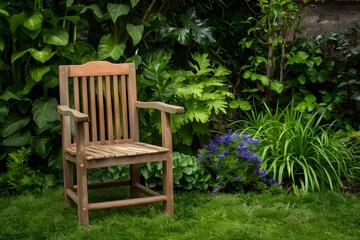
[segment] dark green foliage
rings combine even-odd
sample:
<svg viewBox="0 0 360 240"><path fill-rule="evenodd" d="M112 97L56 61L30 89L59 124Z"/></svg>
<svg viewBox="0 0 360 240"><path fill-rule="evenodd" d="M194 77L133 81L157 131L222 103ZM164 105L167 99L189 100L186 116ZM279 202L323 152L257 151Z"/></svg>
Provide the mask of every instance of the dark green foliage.
<svg viewBox="0 0 360 240"><path fill-rule="evenodd" d="M197 190L204 191L208 190L209 185L210 181L210 173L199 164L194 156L186 155L178 152L174 152L173 155L174 186L175 190L186 191L193 191ZM158 187L162 186L162 172L162 162L156 163L147 163L146 165L142 165L141 170L142 175L145 179L146 184L150 187Z"/></svg>
<svg viewBox="0 0 360 240"><path fill-rule="evenodd" d="M54 175L50 174L46 175L37 171L32 169L29 165L29 157L31 153L31 149L22 147L18 150L14 152L10 153L7 162L7 172L0 175L0 179L1 193L10 193L39 192L46 188L50 187L55 185L55 179Z"/></svg>
<svg viewBox="0 0 360 240"><path fill-rule="evenodd" d="M273 177L279 181L283 181L288 187L292 187L296 191L299 187L304 192L328 189L335 190L343 187L343 180L347 181L351 180L348 167L352 165L357 159L356 155L359 148L355 146L351 148L340 138L332 131L332 125L327 125L321 124L324 114L319 111L313 113L301 112L295 107L292 102L283 110L278 108L273 114L268 107L266 112L248 114L247 120L239 121L240 128L261 140L258 149L259 155L263 161L264 166L268 166L268 171Z"/></svg>
<svg viewBox="0 0 360 240"><path fill-rule="evenodd" d="M138 93L142 100L161 101L185 107L185 113L172 116L171 124L174 134L175 148L179 145L197 147L193 141L197 139L202 142L206 140L210 135L211 124L213 119L222 114L226 114L228 99L232 98L229 87L226 83L226 77L230 72L225 68L221 66L212 66L207 54L196 53L192 54L192 60L188 63L191 69L188 71L171 69L170 63L172 55L163 51L158 51L145 58L143 63L144 67L143 72L138 78L140 84ZM152 111L141 112L141 122L145 125L147 130L143 135L144 138L150 138L150 142L154 141L158 135L160 130L160 120L158 112ZM151 134L148 129L153 129Z"/></svg>

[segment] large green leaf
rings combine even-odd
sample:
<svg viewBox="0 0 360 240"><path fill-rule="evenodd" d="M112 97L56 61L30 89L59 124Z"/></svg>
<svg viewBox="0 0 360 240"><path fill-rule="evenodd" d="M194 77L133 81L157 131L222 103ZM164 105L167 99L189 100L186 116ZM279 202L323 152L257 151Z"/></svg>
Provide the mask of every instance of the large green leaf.
<svg viewBox="0 0 360 240"><path fill-rule="evenodd" d="M50 71L51 67L49 66L45 66L41 67L33 67L29 69L29 72L32 79L37 82L41 81L43 77L46 73Z"/></svg>
<svg viewBox="0 0 360 240"><path fill-rule="evenodd" d="M56 99L54 98L50 98L52 99L46 100L38 99L33 102L32 109L33 119L34 121L40 129L44 127L48 122L53 122L58 121L60 120L59 115L56 110L58 103Z"/></svg>
<svg viewBox="0 0 360 240"><path fill-rule="evenodd" d="M2 143L3 146L14 147L18 147L23 146L29 144L29 143L31 136L31 131L28 127L27 129L20 131L17 132L4 139Z"/></svg>
<svg viewBox="0 0 360 240"><path fill-rule="evenodd" d="M10 31L11 31L14 36L15 34L15 32L18 27L23 23L26 18L26 16L24 12L21 12L23 13L13 15L12 17L11 15L10 22Z"/></svg>
<svg viewBox="0 0 360 240"><path fill-rule="evenodd" d="M34 59L42 63L44 63L50 59L55 53L56 52L52 52L52 47L49 45L48 45L44 47L43 50L40 51L35 49L31 49L30 52Z"/></svg>
<svg viewBox="0 0 360 240"><path fill-rule="evenodd" d="M49 31L44 31L43 36L44 42L48 44L59 46L65 46L68 44L69 40L69 35L68 31L64 28L58 28L60 29L56 29Z"/></svg>
<svg viewBox="0 0 360 240"><path fill-rule="evenodd" d="M133 43L133 45L135 45L139 43L142 37L144 29L144 25L138 25L136 26L130 23L126 25L126 27L127 31L132 39Z"/></svg>
<svg viewBox="0 0 360 240"><path fill-rule="evenodd" d="M44 159L48 156L53 146L53 140L52 138L48 136L47 137L35 136L37 137L33 137L30 139L30 143L33 149L37 155Z"/></svg>
<svg viewBox="0 0 360 240"><path fill-rule="evenodd" d="M11 56L11 62L14 63L14 61L15 61L20 58L28 52L30 52L36 49L32 48L30 48L21 52L13 52Z"/></svg>
<svg viewBox="0 0 360 240"><path fill-rule="evenodd" d="M108 34L109 35L104 35L101 39L98 48L99 59L102 60L107 58L110 57L114 60L117 61L123 54L126 46L125 43L123 43L117 44L112 35Z"/></svg>
<svg viewBox="0 0 360 240"><path fill-rule="evenodd" d="M83 13L90 9L91 10L92 10L94 15L98 18L101 19L103 18L103 14L100 9L100 7L96 4L92 4L88 6L87 6L82 9L80 13Z"/></svg>
<svg viewBox="0 0 360 240"><path fill-rule="evenodd" d="M31 31L34 31L40 29L42 27L43 17L41 13L36 11L30 17L25 19L23 22L23 26L27 29Z"/></svg>
<svg viewBox="0 0 360 240"><path fill-rule="evenodd" d="M121 16L126 15L128 14L130 10L130 6L127 4L116 4L108 3L107 6L107 10L113 22L114 23L115 23L117 19Z"/></svg>
<svg viewBox="0 0 360 240"><path fill-rule="evenodd" d="M9 113L9 109L8 104L6 101L2 100L0 100L0 122L3 122L5 118L6 117L7 117Z"/></svg>
<svg viewBox="0 0 360 240"><path fill-rule="evenodd" d="M15 112L11 112L6 118L4 122L1 125L0 131L2 137L7 137L22 129L28 125L31 120L31 118L29 117L24 117Z"/></svg>

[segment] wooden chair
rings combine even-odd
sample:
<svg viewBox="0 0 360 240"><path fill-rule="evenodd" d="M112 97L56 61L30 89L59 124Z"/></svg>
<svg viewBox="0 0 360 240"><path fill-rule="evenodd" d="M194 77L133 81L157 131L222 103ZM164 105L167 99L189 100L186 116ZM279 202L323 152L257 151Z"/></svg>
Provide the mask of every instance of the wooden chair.
<svg viewBox="0 0 360 240"><path fill-rule="evenodd" d="M143 102L137 101L136 86L136 73L134 64L114 64L103 61L95 61L80 65L64 65L59 67L60 104L58 108L62 121L62 148L64 180L64 190L65 202L72 200L78 205L78 220L81 225L89 225L89 210L107 208L118 207L157 202L163 202L163 209L172 216L174 210L173 195L172 144L172 135L170 127L170 114L183 113L184 108L159 102ZM137 108L153 108L161 111L162 133L162 146L151 145L146 143L139 142L139 134ZM115 166L126 164L130 165L130 180L89 185L87 179L87 169ZM162 161L163 171L163 188L162 195L140 184L139 163ZM123 200L89 203L88 196L88 188L110 187L109 186L118 186L130 185L130 198ZM76 184L74 180L74 165L76 169ZM141 197L140 192L145 193L147 197Z"/></svg>

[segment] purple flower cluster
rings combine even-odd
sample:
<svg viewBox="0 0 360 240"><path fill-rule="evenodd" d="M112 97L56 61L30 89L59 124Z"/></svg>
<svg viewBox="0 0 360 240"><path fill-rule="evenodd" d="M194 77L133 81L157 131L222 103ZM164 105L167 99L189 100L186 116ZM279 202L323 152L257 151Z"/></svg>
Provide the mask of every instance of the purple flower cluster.
<svg viewBox="0 0 360 240"><path fill-rule="evenodd" d="M261 159L255 154L257 145L259 144L259 140L251 138L251 136L247 134L242 134L238 132L234 133L232 131L228 131L225 135L217 136L201 149L197 157L197 161L205 166L211 173L214 179L213 192L226 191L237 191L241 190L246 191L256 190L260 183L265 184L266 188L270 187L272 185L281 186L275 180L267 175L266 169L261 170Z"/></svg>

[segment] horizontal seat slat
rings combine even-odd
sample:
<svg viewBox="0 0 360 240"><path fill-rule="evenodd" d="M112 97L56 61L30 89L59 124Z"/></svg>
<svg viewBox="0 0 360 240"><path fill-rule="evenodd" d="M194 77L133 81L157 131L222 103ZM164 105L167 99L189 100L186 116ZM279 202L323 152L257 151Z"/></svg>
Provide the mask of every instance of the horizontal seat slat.
<svg viewBox="0 0 360 240"><path fill-rule="evenodd" d="M167 152L170 150L167 148L165 148L154 145L137 142L133 143L118 144L110 145L102 145L86 146L86 159L89 160L96 159L119 158L124 157L141 155L154 154L162 152ZM76 147L73 147L65 149L65 152L71 155L76 155Z"/></svg>

